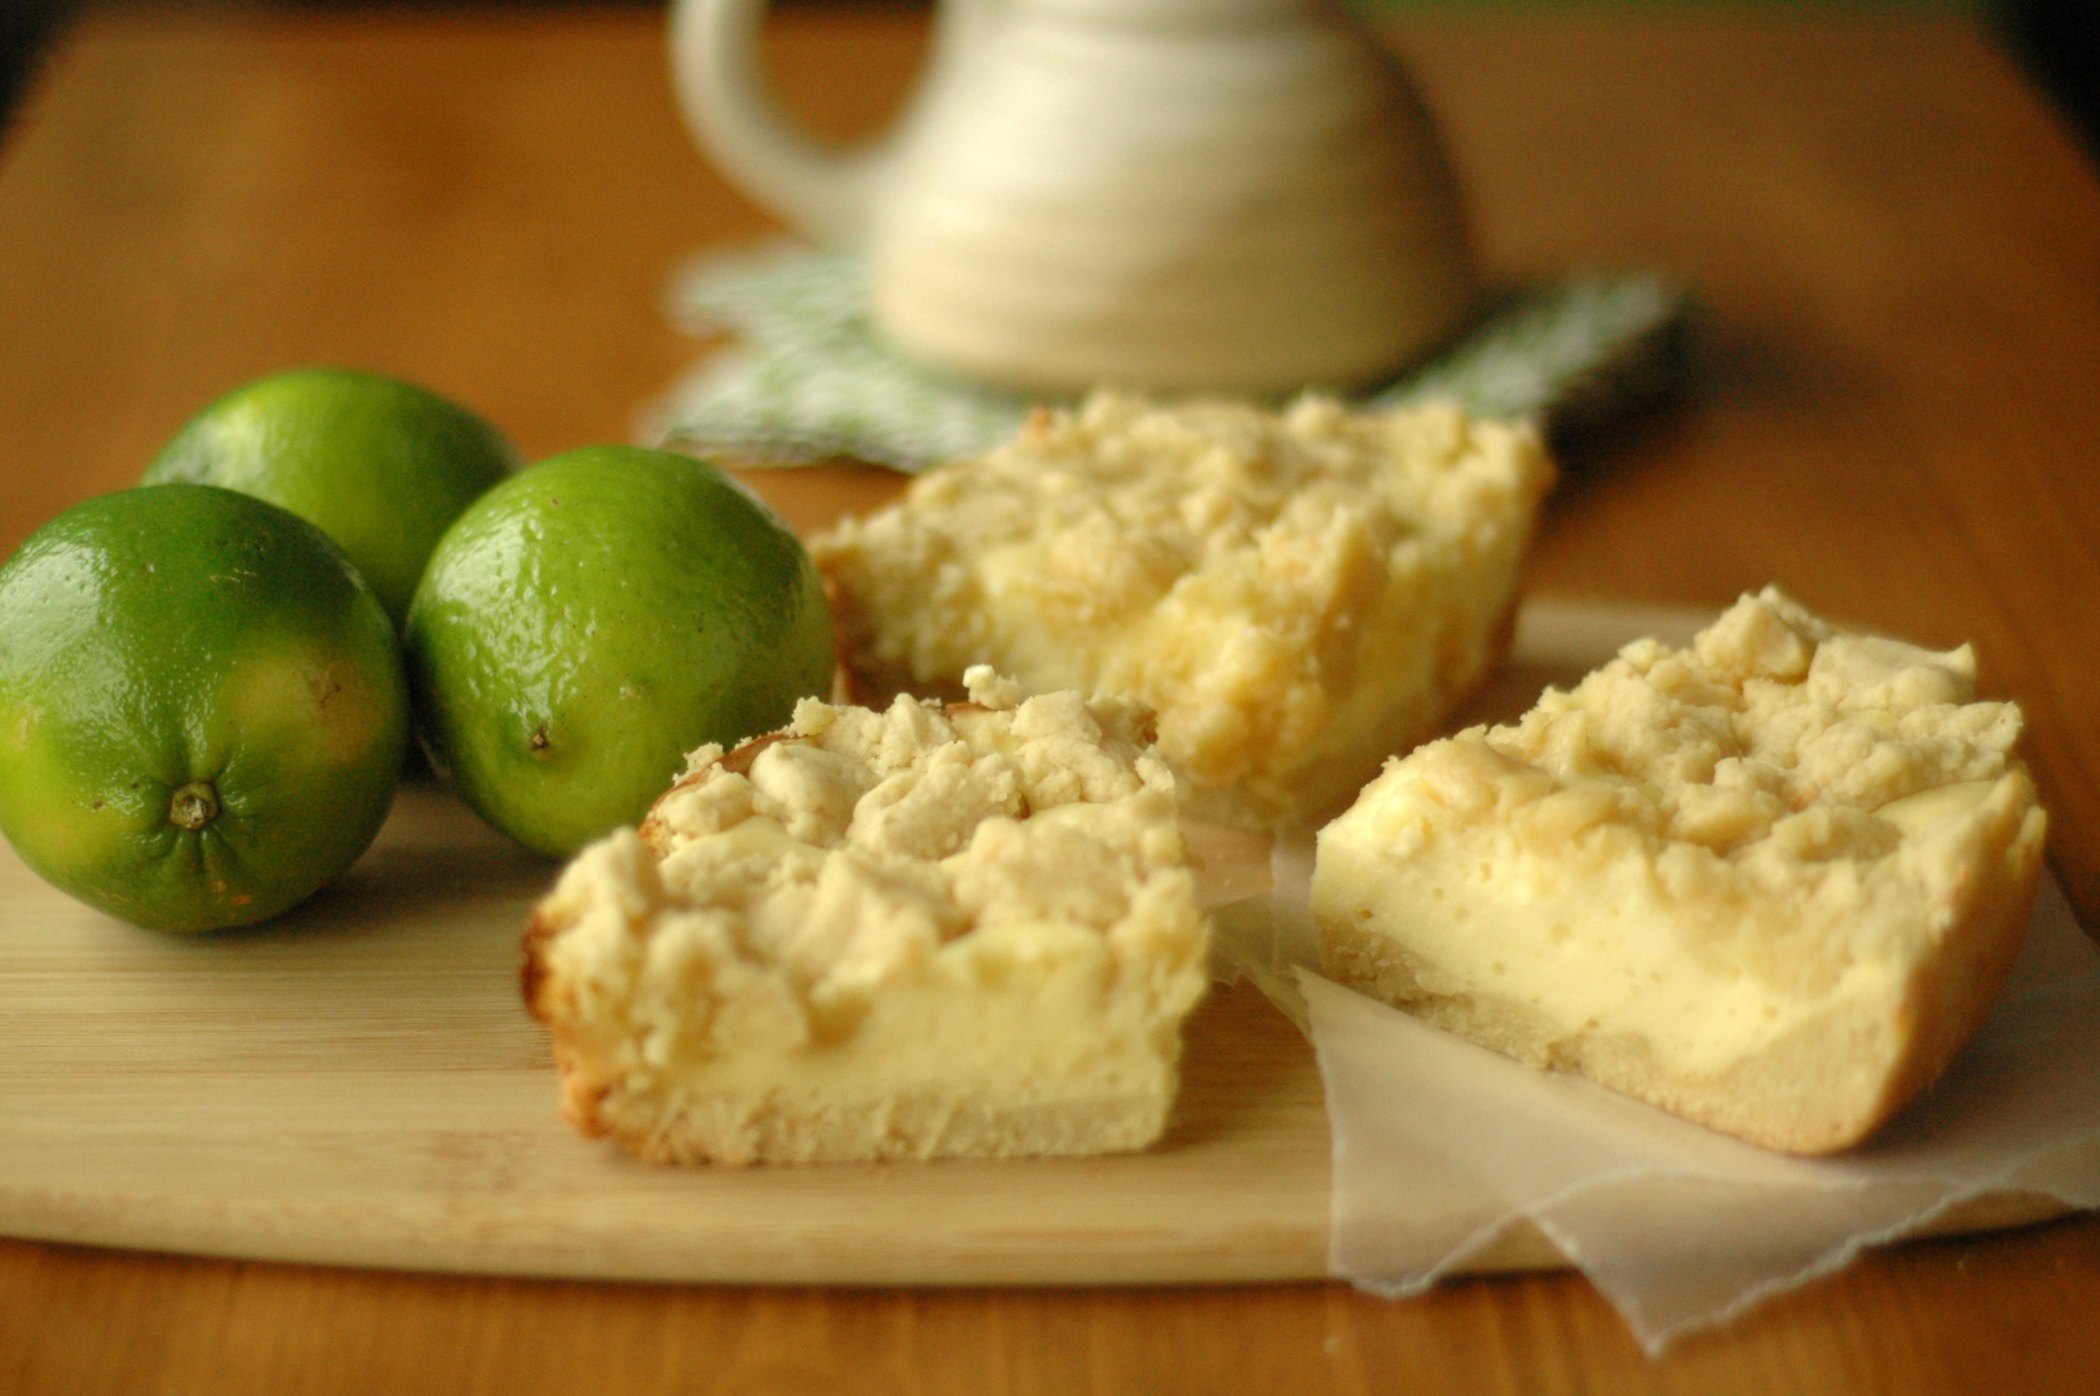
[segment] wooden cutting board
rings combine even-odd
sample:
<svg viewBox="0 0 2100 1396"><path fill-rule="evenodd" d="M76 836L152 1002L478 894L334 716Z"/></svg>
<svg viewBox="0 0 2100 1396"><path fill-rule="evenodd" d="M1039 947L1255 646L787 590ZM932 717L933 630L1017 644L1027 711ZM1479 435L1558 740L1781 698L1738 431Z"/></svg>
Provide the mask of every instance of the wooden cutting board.
<svg viewBox="0 0 2100 1396"><path fill-rule="evenodd" d="M291 1261L476 1272L737 1282L914 1283L1205 1283L1325 1277L1329 1139L1317 1067L1306 1040L1249 986L1218 990L1188 1027L1184 1089L1169 1135L1148 1154L1091 1159L754 1169L654 1168L571 1132L558 1117L550 1050L518 998L519 932L556 869L509 846L436 787L409 784L377 844L341 883L266 928L185 940L137 930L69 901L0 849L0 1233L39 1239ZM1640 633L1684 634L1685 616L1537 604L1527 608L1515 656L1479 709L1514 713ZM1471 1264L1475 1270L1558 1265L1557 1251L1521 1228ZM1260 859L1220 844L1218 896L1256 889ZM2017 1198L1967 1212L1948 1227L2027 1221L2053 1208ZM1444 1202L1428 1191L1413 1202L1427 1213Z"/></svg>
<svg viewBox="0 0 2100 1396"><path fill-rule="evenodd" d="M0 1232L49 1239L287 1260L475 1271L745 1281L925 1282L1234 1280L1321 1275L1325 1251L1326 1129L1317 1072L1305 1041L1250 988L1220 992L1200 1010L1189 1032L1187 1083L1171 1134L1157 1152L1123 1158L731 1170L654 1168L573 1133L557 1116L555 1076L545 1037L518 998L519 931L555 869L512 850L442 791L409 786L378 843L344 881L289 917L263 929L187 940L132 929L48 891L9 851L0 862Z"/></svg>

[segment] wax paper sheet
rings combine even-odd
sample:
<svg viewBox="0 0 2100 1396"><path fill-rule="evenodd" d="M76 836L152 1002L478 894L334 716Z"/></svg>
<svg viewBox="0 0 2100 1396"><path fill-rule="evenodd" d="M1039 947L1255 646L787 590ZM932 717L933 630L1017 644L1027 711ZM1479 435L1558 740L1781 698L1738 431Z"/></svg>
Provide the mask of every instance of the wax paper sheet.
<svg viewBox="0 0 2100 1396"><path fill-rule="evenodd" d="M1685 1334L1725 1322L1764 1300L1839 1269L1866 1247L1920 1233L1961 1204L2001 1194L2041 1195L2073 1208L2100 1207L2100 955L2079 929L2059 889L2045 877L2024 951L1998 1009L1937 1085L1863 1149L1837 1159L1805 1160L1763 1151L1566 1075L1530 1070L1321 978L1305 897L1312 862L1309 836L1277 844L1272 893L1239 901L1218 913L1224 957L1307 1029L1319 1057L1333 1134L1330 1271L1380 1295L1410 1296L1474 1265L1515 1225L1532 1223L1614 1304L1651 1356Z"/></svg>

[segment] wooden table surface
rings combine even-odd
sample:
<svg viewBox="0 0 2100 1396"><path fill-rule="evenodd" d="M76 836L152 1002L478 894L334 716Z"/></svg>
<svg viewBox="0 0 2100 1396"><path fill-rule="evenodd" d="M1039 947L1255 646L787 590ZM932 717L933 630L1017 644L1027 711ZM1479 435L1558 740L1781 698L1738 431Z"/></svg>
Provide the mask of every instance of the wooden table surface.
<svg viewBox="0 0 2100 1396"><path fill-rule="evenodd" d="M1446 126L1494 273L1523 279L1586 266L1667 268L1695 283L1708 309L1695 391L1682 407L1572 453L1531 572L1541 592L1717 607L1776 579L1822 610L1938 644L1978 643L1989 689L2026 705L2032 761L2052 813L2051 860L2090 929L2100 894L2100 182L2008 61L1962 21L1668 19L1631 7L1607 18L1431 17L1395 31ZM648 13L303 16L163 10L94 19L67 35L0 151L0 551L71 501L130 482L180 420L225 386L301 361L358 363L422 380L485 411L534 455L628 434L637 408L696 355L659 313L667 273L683 254L761 235L771 224L710 172L678 126L666 88L658 17ZM1417 1302L1388 1303L1337 1285L1156 1291L852 1292L655 1287L336 1271L0 1242L0 1389L8 1392L953 1391L2090 1391L2100 1358L2100 1221L2074 1220L2004 1235L1899 1247L1650 1364L1584 1280L1564 1273L1458 1283ZM774 58L789 98L823 130L851 133L879 119L910 79L922 39L909 13L819 10L777 20ZM764 487L805 528L894 487L873 471L771 477Z"/></svg>

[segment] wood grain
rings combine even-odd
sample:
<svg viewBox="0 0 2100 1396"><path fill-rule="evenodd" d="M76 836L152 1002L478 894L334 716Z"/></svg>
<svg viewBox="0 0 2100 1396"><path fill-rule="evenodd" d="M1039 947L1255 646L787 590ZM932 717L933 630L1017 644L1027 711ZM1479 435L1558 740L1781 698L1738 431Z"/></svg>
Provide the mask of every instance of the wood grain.
<svg viewBox="0 0 2100 1396"><path fill-rule="evenodd" d="M1936 642L1977 641L1991 689L2022 700L2052 822L2051 855L2089 929L2100 906L2100 530L2090 443L2100 438L2100 183L2012 67L1964 22L1539 14L1410 20L1396 33L1452 139L1490 268L1515 280L1587 265L1664 267L1687 275L1708 307L1697 388L1679 410L1573 449L1533 570L1548 591L1716 607L1747 586L1779 579L1818 607ZM654 14L331 16L168 10L97 17L70 35L0 153L0 549L73 500L129 482L187 413L239 378L301 361L357 362L427 380L493 416L533 455L625 434L637 405L683 370L697 348L664 326L657 297L677 258L769 226L703 166L672 115ZM2100 1364L2100 1223L2077 1221L1999 1237L1905 1246L1650 1365L1583 1281L1555 1274L1470 1282L1400 1305L1329 1287L891 1293L537 1282L142 1256L27 1242L0 1243L0 1390L29 1392L1050 1391L1632 1392L2087 1391ZM773 53L789 99L828 131L864 128L907 86L923 39L910 13L823 11L782 16ZM894 487L882 476L780 478L776 497L806 526Z"/></svg>

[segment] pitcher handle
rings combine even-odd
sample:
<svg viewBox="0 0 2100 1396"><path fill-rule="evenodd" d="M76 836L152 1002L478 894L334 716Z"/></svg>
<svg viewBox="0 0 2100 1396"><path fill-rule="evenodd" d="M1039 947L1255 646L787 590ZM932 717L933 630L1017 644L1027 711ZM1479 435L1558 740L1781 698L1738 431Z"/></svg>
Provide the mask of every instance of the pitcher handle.
<svg viewBox="0 0 2100 1396"><path fill-rule="evenodd" d="M828 245L859 242L866 227L876 174L877 150L833 150L804 134L782 110L764 77L759 39L769 0L673 0L669 38L674 84L688 127L723 172L802 235Z"/></svg>

